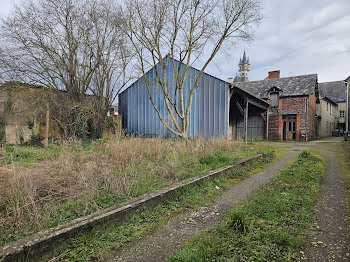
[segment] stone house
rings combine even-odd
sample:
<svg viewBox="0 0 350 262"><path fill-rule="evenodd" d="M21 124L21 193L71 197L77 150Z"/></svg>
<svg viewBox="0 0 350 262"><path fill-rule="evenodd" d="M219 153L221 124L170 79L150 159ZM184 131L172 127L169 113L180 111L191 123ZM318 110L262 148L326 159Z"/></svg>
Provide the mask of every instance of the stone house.
<svg viewBox="0 0 350 262"><path fill-rule="evenodd" d="M233 84L244 89L269 102L270 106L268 114L268 140L295 141L307 141L316 139L318 135L317 106L319 102L318 79L317 74L304 75L280 78L280 71L269 72L268 77L264 80L258 81L236 82Z"/></svg>
<svg viewBox="0 0 350 262"><path fill-rule="evenodd" d="M334 130L338 130L341 135L345 132L345 123L346 101L346 86L344 81L335 81L331 82L319 83L320 101L320 107L319 130L319 135L321 138L331 136Z"/></svg>

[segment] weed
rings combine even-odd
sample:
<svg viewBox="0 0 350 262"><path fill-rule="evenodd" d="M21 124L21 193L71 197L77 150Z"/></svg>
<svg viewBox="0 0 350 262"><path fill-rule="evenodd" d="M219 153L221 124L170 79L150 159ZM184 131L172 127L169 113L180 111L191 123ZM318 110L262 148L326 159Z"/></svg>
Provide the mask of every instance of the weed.
<svg viewBox="0 0 350 262"><path fill-rule="evenodd" d="M214 169L234 164L240 159L258 154L262 150L224 139L214 139L206 140L200 138L188 141L176 139L166 139L155 138L149 139L134 138L130 139L66 142L61 145L50 145L48 148L9 146L2 152L2 164L0 168L0 245L16 240L28 234L52 227L98 210L118 204L124 201L153 191L177 181L202 174ZM20 193L22 201L15 205L11 199L15 199ZM16 218L12 215L17 211Z"/></svg>
<svg viewBox="0 0 350 262"><path fill-rule="evenodd" d="M239 232L243 234L247 233L250 225L249 221L242 212L243 211L238 210L234 210L234 211L230 213L228 218L226 221L226 227Z"/></svg>
<svg viewBox="0 0 350 262"><path fill-rule="evenodd" d="M54 251L54 255L64 261L94 261L106 258L112 252L118 249L133 240L140 237L165 223L171 216L186 209L198 209L203 206L209 206L218 198L225 188L231 187L236 184L244 178L254 173L253 170L261 167L270 161L269 157L258 162L252 163L243 168L238 168L225 176L212 180L208 180L194 186L189 186L178 190L172 198L150 210L146 210L141 213L130 215L120 222L111 222L106 225L95 226L90 233L85 234L81 234L70 241L68 245L64 248ZM237 214L236 223L231 225L239 230L244 232L250 224L241 214ZM222 190L216 190L218 186Z"/></svg>
<svg viewBox="0 0 350 262"><path fill-rule="evenodd" d="M295 260L298 256L298 249L303 245L304 233L312 221L314 213L314 206L318 197L319 186L325 170L325 162L306 151L298 156L296 160L278 175L272 182L265 186L258 192L250 197L243 204L229 212L220 224L213 229L202 234L190 240L170 261L174 262L225 261L288 261Z"/></svg>

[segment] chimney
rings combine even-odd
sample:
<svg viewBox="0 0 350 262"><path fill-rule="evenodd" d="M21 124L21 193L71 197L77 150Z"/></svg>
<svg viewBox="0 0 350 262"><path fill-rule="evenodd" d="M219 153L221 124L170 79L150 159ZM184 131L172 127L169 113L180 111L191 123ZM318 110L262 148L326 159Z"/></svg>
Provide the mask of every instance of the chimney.
<svg viewBox="0 0 350 262"><path fill-rule="evenodd" d="M280 77L280 70L275 70L277 71L272 71L268 73L268 78L266 79L279 79Z"/></svg>

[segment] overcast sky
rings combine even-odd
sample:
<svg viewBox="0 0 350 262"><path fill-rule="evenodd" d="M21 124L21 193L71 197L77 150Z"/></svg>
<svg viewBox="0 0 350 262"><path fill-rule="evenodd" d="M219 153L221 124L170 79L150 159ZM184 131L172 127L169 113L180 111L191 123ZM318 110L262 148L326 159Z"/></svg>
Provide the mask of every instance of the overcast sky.
<svg viewBox="0 0 350 262"><path fill-rule="evenodd" d="M281 77L314 73L318 73L319 82L338 80L342 80L350 75L350 0L263 0L263 11L264 19L256 31L255 40L249 43L243 43L239 46L226 51L231 55L219 55L209 67L207 72L225 80L237 73L239 58L245 49L250 59L251 69L248 80L261 80L267 76L268 71L281 70ZM10 11L12 0L0 0L0 15L4 16Z"/></svg>

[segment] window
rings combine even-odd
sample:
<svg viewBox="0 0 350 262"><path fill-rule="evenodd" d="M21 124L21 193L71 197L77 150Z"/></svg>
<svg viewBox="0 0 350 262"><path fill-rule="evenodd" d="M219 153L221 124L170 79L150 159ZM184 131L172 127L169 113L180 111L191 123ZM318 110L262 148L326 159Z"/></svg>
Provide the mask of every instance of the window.
<svg viewBox="0 0 350 262"><path fill-rule="evenodd" d="M269 89L269 91L270 103L273 108L278 108L279 106L279 99L280 93L283 91L276 86L274 86Z"/></svg>
<svg viewBox="0 0 350 262"><path fill-rule="evenodd" d="M341 110L343 111L340 111L340 118L344 118L345 116L345 111Z"/></svg>
<svg viewBox="0 0 350 262"><path fill-rule="evenodd" d="M278 108L279 94L277 93L271 93L270 96L271 106L275 108Z"/></svg>

